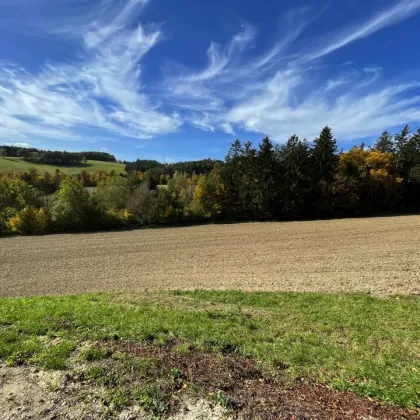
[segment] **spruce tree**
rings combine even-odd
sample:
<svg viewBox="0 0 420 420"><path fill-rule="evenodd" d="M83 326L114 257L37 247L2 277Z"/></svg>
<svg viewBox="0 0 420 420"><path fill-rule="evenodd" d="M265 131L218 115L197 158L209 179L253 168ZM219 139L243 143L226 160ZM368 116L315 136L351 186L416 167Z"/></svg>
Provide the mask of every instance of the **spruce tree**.
<svg viewBox="0 0 420 420"><path fill-rule="evenodd" d="M257 152L257 171L256 175L258 178L257 192L258 202L258 208L259 218L266 219L272 218L275 213L275 208L277 201L278 182L277 178L278 174L275 149L270 139L267 137L262 140L259 146L259 150Z"/></svg>
<svg viewBox="0 0 420 420"><path fill-rule="evenodd" d="M337 144L330 127L326 126L321 132L319 137L314 140L314 146L312 149L312 158L314 177L317 181L323 180L326 181L330 181L337 166L339 158Z"/></svg>
<svg viewBox="0 0 420 420"><path fill-rule="evenodd" d="M408 175L411 168L411 158L412 148L410 143L411 133L408 125L406 125L399 134L395 135L395 143L397 155L398 156L397 165L398 168L402 177L406 179Z"/></svg>
<svg viewBox="0 0 420 420"><path fill-rule="evenodd" d="M394 142L391 134L386 130L381 134L381 135L374 145L373 150L382 153L388 153L392 154L396 152L395 151Z"/></svg>
<svg viewBox="0 0 420 420"><path fill-rule="evenodd" d="M399 134L395 135L395 144L397 153L399 154L403 153L405 146L410 138L410 129L408 125L406 125Z"/></svg>

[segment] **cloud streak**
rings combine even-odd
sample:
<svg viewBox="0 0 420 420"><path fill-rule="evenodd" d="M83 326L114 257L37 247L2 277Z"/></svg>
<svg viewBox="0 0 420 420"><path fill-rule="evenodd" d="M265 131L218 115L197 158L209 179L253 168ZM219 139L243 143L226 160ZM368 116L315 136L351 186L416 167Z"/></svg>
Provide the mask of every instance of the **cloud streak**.
<svg viewBox="0 0 420 420"><path fill-rule="evenodd" d="M238 37L250 46L256 42L257 30L249 31L249 36L235 37L224 48L218 45L218 51L229 51L229 54L213 54L207 69L197 74L187 71L182 75L170 75L166 80L165 91L171 98L174 105L189 110L192 103L191 112L183 116L189 123L204 130L213 131L218 129L231 134L239 130L266 134L279 141L284 141L295 132L308 138L314 138L324 125L330 124L340 139L358 138L378 134L381 130L412 122L420 122L419 99L416 95L420 83L395 82L384 87L380 68L355 69L348 65L340 69L319 69L320 59L345 46L410 17L420 11L420 0L402 0L364 22L349 26L338 33L332 33L311 47L308 54L306 46L303 50L295 43L313 20L308 9L288 13L281 23L286 30L271 49L251 57L246 56L247 46L243 45L233 53L231 46ZM329 74L328 78L322 77L323 73Z"/></svg>
<svg viewBox="0 0 420 420"><path fill-rule="evenodd" d="M79 138L77 131L80 127L97 128L119 135L136 138L147 138L176 131L181 124L177 113L166 114L160 111L158 106L143 92L140 84L141 70L140 64L146 53L160 42L161 34L159 30L147 31L140 25L132 26L132 20L139 8L144 6L146 0L131 0L125 3L109 1L100 4L99 18L87 26L84 33L80 28L69 26L61 31L82 38L83 58L71 64L48 64L37 74L33 75L16 66L4 65L0 67L0 136L4 138L11 136L25 138L35 135L43 137L60 139Z"/></svg>
<svg viewBox="0 0 420 420"><path fill-rule="evenodd" d="M303 61L309 61L320 58L356 41L366 37L378 31L407 19L414 15L420 11L420 0L404 0L398 2L392 7L378 13L370 19L358 25L347 28L332 36L330 34L329 39L323 41L320 48L314 52L309 53L302 58Z"/></svg>
<svg viewBox="0 0 420 420"><path fill-rule="evenodd" d="M150 0L101 0L93 4L80 0L62 0L59 5L73 11L54 28L47 19L36 21L36 28L43 27L44 32L76 45L80 52L77 59L66 63L49 63L33 74L13 63L0 63L0 139L23 142L34 137L67 140L83 140L83 132L88 131L99 139L122 136L134 139L146 139L177 132L185 123L206 131L221 131L233 135L240 131L253 132L271 136L274 140L283 141L296 131L301 135L313 139L323 125L330 124L340 139L358 138L378 134L382 129L420 121L419 82L401 80L385 85L381 69L375 67L360 69L347 65L340 68L326 66L326 57L339 49L407 19L420 11L420 0L400 0L365 21L350 25L316 40L305 36L305 30L325 11L315 14L309 7L286 11L279 22L279 34L267 48L260 48L258 28L246 23L223 45L211 41L207 51L207 64L202 68L187 68L181 64L167 67L162 81L156 78L152 96L141 83L148 53L165 39L161 26L139 24L143 9ZM57 3L50 0L0 0L0 5L26 7L36 3L46 10Z"/></svg>

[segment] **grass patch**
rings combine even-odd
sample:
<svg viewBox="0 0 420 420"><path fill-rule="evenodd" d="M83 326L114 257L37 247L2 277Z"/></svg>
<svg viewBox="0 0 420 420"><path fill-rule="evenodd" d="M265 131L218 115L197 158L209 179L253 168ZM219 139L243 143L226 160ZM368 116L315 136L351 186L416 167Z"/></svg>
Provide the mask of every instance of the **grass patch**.
<svg viewBox="0 0 420 420"><path fill-rule="evenodd" d="M114 170L117 174L121 173L125 173L125 165L120 163L96 161L90 160L85 164L73 165L62 165L58 166L42 164L36 164L22 160L21 158L15 157L0 157L0 170L17 171L26 171L30 168L36 168L40 173L48 172L53 173L57 168L61 171L67 174L77 174L84 170L90 173L101 171L110 172Z"/></svg>
<svg viewBox="0 0 420 420"><path fill-rule="evenodd" d="M103 342L106 348L91 348L81 353L85 361L100 363L102 359L111 358L145 379L146 383L137 393L138 400L157 414L164 409L168 399L162 399L158 385L147 382L147 378L154 378L161 367L152 357L129 360L124 354L110 353L106 343L127 340L158 346L174 345L181 355L193 349L254 357L265 369L280 372L291 378L302 377L327 384L334 389L349 390L390 404L411 407L420 407L420 299L413 297L396 297L381 299L359 294L250 293L238 292L175 292L135 298L109 294L31 298L0 298L0 357L10 364L34 363L48 369L63 369L76 346L88 342ZM121 387L121 372L119 368L109 375L110 386ZM103 377L98 364L90 373L90 380L96 381ZM182 371L172 370L165 380L175 382L182 376ZM109 397L113 405L118 406L125 396L118 394ZM228 404L223 398L228 396L220 392L219 399L221 404Z"/></svg>

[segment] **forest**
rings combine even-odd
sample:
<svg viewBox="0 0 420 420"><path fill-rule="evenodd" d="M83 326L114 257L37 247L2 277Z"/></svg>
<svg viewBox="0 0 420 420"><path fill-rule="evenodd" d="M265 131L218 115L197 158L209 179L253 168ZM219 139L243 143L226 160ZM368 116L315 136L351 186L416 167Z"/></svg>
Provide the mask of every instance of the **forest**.
<svg viewBox="0 0 420 420"><path fill-rule="evenodd" d="M138 161L127 165L128 175L112 173L88 174L85 170L76 176L66 175L61 172L39 174L35 167L25 172L0 172L0 233L5 234L39 234L59 232L84 231L176 224L235 221L304 220L322 218L350 217L417 212L420 208L420 130L413 133L408 126L393 136L386 130L369 149L362 144L344 152L339 150L331 128L326 126L312 143L293 134L284 145L273 144L267 137L257 146L237 140L229 148L224 162L209 160L168 165L155 164L151 161Z"/></svg>
<svg viewBox="0 0 420 420"><path fill-rule="evenodd" d="M116 162L116 157L108 153L91 151L83 152L50 151L41 150L34 148L26 148L15 146L2 145L4 146L0 146L0 157L19 157L28 162L52 165L78 165L84 163L88 160L91 160L107 162Z"/></svg>

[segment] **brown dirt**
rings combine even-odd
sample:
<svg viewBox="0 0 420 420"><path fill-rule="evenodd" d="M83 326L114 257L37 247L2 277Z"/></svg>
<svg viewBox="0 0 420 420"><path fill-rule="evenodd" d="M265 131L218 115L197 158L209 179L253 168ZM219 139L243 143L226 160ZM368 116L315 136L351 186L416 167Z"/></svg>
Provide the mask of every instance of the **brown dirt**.
<svg viewBox="0 0 420 420"><path fill-rule="evenodd" d="M176 368L182 375L177 384L172 390L171 403L172 411L167 419L214 420L222 419L239 420L255 419L268 420L274 419L295 420L317 419L322 420L370 420L419 419L420 411L387 406L366 398L347 392L333 392L325 386L312 383L303 379L293 382L266 375L259 370L251 359L229 354L202 353L192 350L186 354L175 351L174 347L143 347L134 342L117 341L113 343L107 342L106 347L136 358L155 358L167 373ZM106 418L125 419L152 419L151 415L146 413L137 405L131 404L107 416L100 396L106 391L83 380L83 376L69 372L45 372L25 366L11 367L0 366L0 420L47 419L101 419ZM221 395L229 404L224 409L218 404L217 395Z"/></svg>
<svg viewBox="0 0 420 420"><path fill-rule="evenodd" d="M117 343L114 349L136 357L155 357L168 369L175 368L180 370L184 375L184 380L194 384L203 394L214 398L218 391L222 391L223 395L231 400L232 417L239 419L296 419L328 419L345 420L368 419L419 419L420 411L415 411L383 405L370 399L347 392L334 392L325 386L314 384L302 379L293 383L285 382L266 375L259 371L252 360L231 354L223 355L208 353L202 353L193 351L187 354L178 354L168 347L157 348L153 347L142 347L135 343L126 341Z"/></svg>
<svg viewBox="0 0 420 420"><path fill-rule="evenodd" d="M231 289L285 291L367 292L382 296L398 293L405 294L420 294L420 216L281 223L258 223L227 225L214 225L89 234L74 234L37 237L16 237L0 239L0 296L22 296L120 290L129 291L172 289Z"/></svg>

